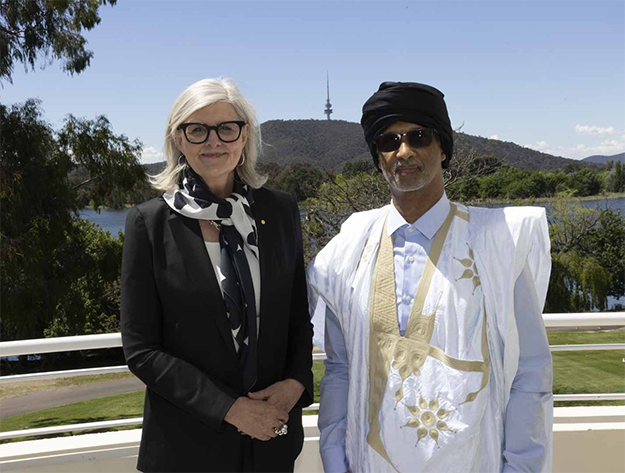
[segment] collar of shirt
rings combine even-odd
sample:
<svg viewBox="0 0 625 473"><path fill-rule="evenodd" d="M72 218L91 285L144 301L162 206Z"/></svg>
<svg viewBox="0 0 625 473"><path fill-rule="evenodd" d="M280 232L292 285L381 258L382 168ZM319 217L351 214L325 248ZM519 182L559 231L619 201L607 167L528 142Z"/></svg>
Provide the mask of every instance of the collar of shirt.
<svg viewBox="0 0 625 473"><path fill-rule="evenodd" d="M442 197L425 213L416 221L411 225L407 223L392 202L387 222L387 232L389 236L399 229L405 226L405 230L410 227L416 229L426 237L431 240L434 236L445 220L450 210L450 204L444 192Z"/></svg>

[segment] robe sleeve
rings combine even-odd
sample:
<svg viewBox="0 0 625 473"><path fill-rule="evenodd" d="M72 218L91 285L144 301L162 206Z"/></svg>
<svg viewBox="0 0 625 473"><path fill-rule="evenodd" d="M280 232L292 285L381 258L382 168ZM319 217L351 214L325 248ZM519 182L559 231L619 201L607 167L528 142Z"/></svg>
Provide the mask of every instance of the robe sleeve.
<svg viewBox="0 0 625 473"><path fill-rule="evenodd" d="M320 384L321 398L318 423L320 431L320 451L325 473L341 473L349 470L345 451L348 402L348 363L346 347L342 332L336 316L327 308L325 315L326 319L325 346L327 358L325 362L325 374Z"/></svg>
<svg viewBox="0 0 625 473"><path fill-rule="evenodd" d="M340 256L339 246L343 235L339 234L332 239L317 255L309 264L307 270L307 275L309 310L314 329L313 343L325 352L325 330L326 308L336 315L340 315L338 301L340 293L339 286L340 282L337 273L337 260Z"/></svg>
<svg viewBox="0 0 625 473"><path fill-rule="evenodd" d="M552 359L542 317L542 302L536 288L528 262L516 282L514 290L514 308L519 340L519 357L517 373L513 381L505 418L505 436L503 456L504 462L504 473L521 472L546 472L551 470L553 414L552 373Z"/></svg>

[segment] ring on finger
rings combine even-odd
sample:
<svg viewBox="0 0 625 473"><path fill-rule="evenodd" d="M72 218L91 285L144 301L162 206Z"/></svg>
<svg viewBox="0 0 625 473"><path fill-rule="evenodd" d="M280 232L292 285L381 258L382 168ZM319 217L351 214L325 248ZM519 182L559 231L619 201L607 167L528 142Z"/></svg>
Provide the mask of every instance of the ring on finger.
<svg viewBox="0 0 625 473"><path fill-rule="evenodd" d="M288 426L285 424L284 424L279 428L274 428L274 433L278 436L282 436L287 435L288 431Z"/></svg>

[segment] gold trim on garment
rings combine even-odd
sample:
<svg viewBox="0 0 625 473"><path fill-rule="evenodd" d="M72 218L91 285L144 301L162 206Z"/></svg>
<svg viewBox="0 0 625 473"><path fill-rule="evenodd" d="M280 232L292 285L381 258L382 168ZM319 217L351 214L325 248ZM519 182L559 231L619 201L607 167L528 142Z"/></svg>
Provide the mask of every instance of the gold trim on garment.
<svg viewBox="0 0 625 473"><path fill-rule="evenodd" d="M383 398L386 391L391 366L399 372L402 382L395 396L397 405L404 398L403 383L409 376L422 374L420 370L429 355L451 368L459 371L484 373L479 391L469 393L462 404L473 401L488 382L489 367L485 310L482 332L482 361L460 360L448 355L440 348L430 345L436 316L442 295L439 295L436 306L424 313L425 303L440 256L454 217L458 217L468 222L469 218L467 213L459 210L456 204L451 203L451 208L444 222L435 235L427 261L419 283L404 336L400 334L398 324L394 268L393 245L385 224L382 233L371 286L370 305L369 382L369 422L370 428L367 438L368 444L396 469L389 457L381 438L381 429L379 416ZM405 426L417 428L418 441L428 435L438 443L439 433L434 423L426 433L420 420L414 418ZM426 415L427 421L442 421L441 417ZM442 422L440 431L454 432ZM405 406L410 409L417 406ZM444 411L446 417L450 411Z"/></svg>

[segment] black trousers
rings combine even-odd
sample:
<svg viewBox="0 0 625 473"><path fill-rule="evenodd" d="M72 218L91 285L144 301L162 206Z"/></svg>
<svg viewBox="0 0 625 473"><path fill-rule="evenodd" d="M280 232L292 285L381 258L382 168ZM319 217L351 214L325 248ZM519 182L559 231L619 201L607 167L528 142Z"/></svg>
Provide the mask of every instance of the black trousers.
<svg viewBox="0 0 625 473"><path fill-rule="evenodd" d="M259 472L266 473L292 473L294 469L294 461L287 458L273 458L271 463L273 464L267 469L268 465L258 466L260 465L255 465L254 458L254 445L255 441L248 437L244 437L244 445L243 454L241 460L241 467L240 471L244 473L255 473Z"/></svg>

